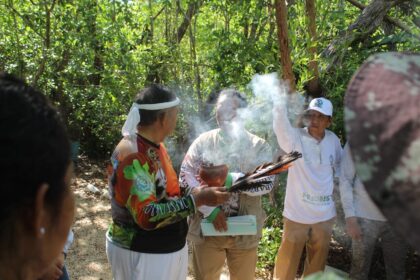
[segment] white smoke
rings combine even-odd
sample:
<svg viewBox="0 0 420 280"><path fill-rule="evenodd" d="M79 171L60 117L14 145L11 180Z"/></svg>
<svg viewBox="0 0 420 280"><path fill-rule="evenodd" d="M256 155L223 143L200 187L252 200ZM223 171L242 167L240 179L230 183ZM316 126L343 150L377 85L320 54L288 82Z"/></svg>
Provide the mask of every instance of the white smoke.
<svg viewBox="0 0 420 280"><path fill-rule="evenodd" d="M229 154L240 153L244 151L241 147L241 138L246 128L250 132L268 140L275 150L278 147L272 131L272 108L281 104L286 104L291 122L294 123L298 116L302 113L304 104L304 97L298 93L289 94L287 84L283 81L279 79L277 73L271 73L262 75L255 75L247 86L247 89L253 94L250 99L248 95L248 107L237 109L237 117L228 124L229 137L236 139L235 145L231 145ZM177 96L181 96L183 112L181 119L179 121L183 126L187 126L188 133L178 136L188 138L188 140L184 141L187 145L182 147L172 145L168 143L171 156L174 161L182 160L184 155L187 151L189 145L202 133L218 127L215 118L215 111L213 107L213 113L204 120L199 108L195 108L197 101L187 96L192 96L192 91L181 90ZM209 150L203 153L203 158L215 165L223 164L226 151L222 152ZM181 163L174 162L176 166Z"/></svg>
<svg viewBox="0 0 420 280"><path fill-rule="evenodd" d="M255 97L255 104L260 104L264 107L266 112L270 110L270 116L273 107L285 104L288 110L289 117L293 124L296 119L303 111L305 100L302 94L296 93L290 93L286 82L279 79L277 73L272 73L263 75L255 74L248 86L252 91Z"/></svg>
<svg viewBox="0 0 420 280"><path fill-rule="evenodd" d="M262 75L255 74L248 86L251 89L257 100L263 102L267 104L271 103L275 105L286 102L287 96L287 89L285 83L281 82L278 78L277 73L272 73L268 74Z"/></svg>

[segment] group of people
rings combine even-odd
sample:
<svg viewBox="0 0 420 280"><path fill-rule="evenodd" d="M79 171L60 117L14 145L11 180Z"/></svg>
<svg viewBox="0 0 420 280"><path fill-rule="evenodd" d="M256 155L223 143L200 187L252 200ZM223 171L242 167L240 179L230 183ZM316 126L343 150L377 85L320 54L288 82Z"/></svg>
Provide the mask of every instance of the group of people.
<svg viewBox="0 0 420 280"><path fill-rule="evenodd" d="M131 108L122 132L124 136L113 153L112 160L113 171L110 177L113 221L107 234L107 253L112 269L114 279L185 279L187 275L187 257L186 240L190 241L192 248L192 267L196 279L219 279L225 262L228 266L230 279L254 279L257 257L257 248L264 220L264 212L261 205L261 195L272 191L273 183L258 185L245 192L237 193L226 192L234 181L260 164L273 161L273 151L266 141L246 130L241 117L241 110L247 106L247 100L243 94L233 89L225 89L219 93L215 110L218 128L202 133L190 146L182 163L178 182L162 141L174 130L179 99L167 88L160 86L152 86L143 90L137 97ZM387 257L390 248L397 261L389 265L386 257L387 269L390 279L404 279L404 259L406 251L404 244L394 233L371 201L358 180L347 181L355 174L348 148L343 151L339 138L327 128L332 124L333 106L329 100L321 97L312 99L303 116L304 128L293 127L288 118L286 101L275 104L273 112L273 127L280 148L287 153L298 150L303 156L289 169L283 215L284 219L282 240L275 263L274 279L295 279L303 250L306 246L306 257L303 276L325 270L331 236L336 214L333 192L335 183L339 181L346 218L347 231L353 240L353 261L350 277L356 279L367 279L370 266L370 259L377 239L381 237ZM224 188L206 185L200 177L200 166L209 163L221 163L229 165L229 172L224 183ZM257 222L257 235L229 235L227 221L230 216L255 215ZM216 231L228 233L215 236L205 236L200 226L203 220L211 221ZM196 201L199 195L203 196L202 200ZM207 196L215 197L210 201Z"/></svg>
<svg viewBox="0 0 420 280"><path fill-rule="evenodd" d="M160 85L153 85L140 91L131 107L122 131L123 137L111 156L112 171L109 178L111 201L112 222L106 234L106 251L114 279L186 279L188 271L188 239L192 247L192 264L196 279L219 279L225 261L229 269L230 279L254 279L258 246L265 215L261 205L261 196L273 190L273 181L258 185L239 193L232 193L228 190L236 180L260 164L274 160L272 150L266 141L246 130L240 112L248 105L245 96L236 90L226 89L220 92L216 106L217 128L201 134L191 145L184 158L178 178L163 142L175 129L180 101L172 91ZM0 170L3 181L3 193L0 211L0 279L58 279L63 273L62 253L74 218L74 198L69 186L73 175L68 136L59 114L43 94L10 75L1 75L0 80L0 121L3 132L0 136ZM314 98L304 112L304 127L293 127L288 119L286 103L276 103L273 112L273 127L279 147L285 152L299 151L303 157L294 162L288 173L283 216L283 234L275 263L274 279L295 279L303 249L307 248L303 277L324 270L336 213L332 194L335 185L339 185L346 221L346 231L352 239L352 267L350 273L351 279L367 279L375 242L380 236L383 244L388 279L404 279L405 242L396 235L390 224L372 202L356 172L348 144L342 149L339 138L327 128L332 124L333 107L329 99ZM204 236L199 224L206 219L219 232L229 232L228 223L229 216L255 215L257 223L257 235L238 235ZM216 161L227 164L229 171L222 186L209 186L199 177L201 164ZM356 76L351 83L360 83Z"/></svg>

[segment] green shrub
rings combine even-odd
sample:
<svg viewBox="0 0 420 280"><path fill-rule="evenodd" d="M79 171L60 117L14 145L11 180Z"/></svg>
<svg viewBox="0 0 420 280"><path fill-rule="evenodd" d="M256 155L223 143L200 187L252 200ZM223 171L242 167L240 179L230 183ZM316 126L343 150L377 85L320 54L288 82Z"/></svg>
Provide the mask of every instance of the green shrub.
<svg viewBox="0 0 420 280"><path fill-rule="evenodd" d="M258 252L257 270L269 271L273 270L275 258L281 241L282 230L278 227L267 227L263 228L262 237L259 243Z"/></svg>

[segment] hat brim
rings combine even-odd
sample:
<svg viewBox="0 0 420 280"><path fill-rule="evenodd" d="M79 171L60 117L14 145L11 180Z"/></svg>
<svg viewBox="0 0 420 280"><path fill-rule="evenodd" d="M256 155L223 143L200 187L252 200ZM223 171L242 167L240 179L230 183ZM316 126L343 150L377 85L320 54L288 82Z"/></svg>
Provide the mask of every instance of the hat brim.
<svg viewBox="0 0 420 280"><path fill-rule="evenodd" d="M317 107L313 107L315 108L309 108L304 111L307 112L311 110L317 111L326 116L331 117L333 116L331 115L330 115L325 112L321 109Z"/></svg>

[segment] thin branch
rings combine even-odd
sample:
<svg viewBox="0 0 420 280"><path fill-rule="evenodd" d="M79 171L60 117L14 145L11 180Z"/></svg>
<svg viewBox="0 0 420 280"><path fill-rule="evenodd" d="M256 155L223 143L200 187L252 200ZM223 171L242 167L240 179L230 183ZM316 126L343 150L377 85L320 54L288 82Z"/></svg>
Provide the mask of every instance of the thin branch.
<svg viewBox="0 0 420 280"><path fill-rule="evenodd" d="M41 76L44 71L47 58L47 52L44 46L43 48L41 61L37 70L35 74L31 84L32 86L36 86Z"/></svg>
<svg viewBox="0 0 420 280"><path fill-rule="evenodd" d="M164 11L165 7L165 5L153 18L153 20L157 20L155 19Z"/></svg>
<svg viewBox="0 0 420 280"><path fill-rule="evenodd" d="M51 12L55 5L56 0L53 0L50 7L45 3L44 7L45 9L46 14L45 25L45 36L44 43L42 51L42 56L41 61L38 68L33 80L32 83L33 86L36 86L45 69L46 64L48 59L48 51L50 47L51 43Z"/></svg>
<svg viewBox="0 0 420 280"><path fill-rule="evenodd" d="M257 41L258 41L260 37L264 31L265 27L269 21L270 16L266 16L268 17L264 18L260 25L260 26L254 40Z"/></svg>
<svg viewBox="0 0 420 280"><path fill-rule="evenodd" d="M25 66L23 57L21 49L22 49L21 46L18 32L14 32L15 37L16 41L18 57L19 73L19 77L23 78L24 74L24 70ZM16 16L16 14L13 14L13 19L15 26L18 26Z"/></svg>

